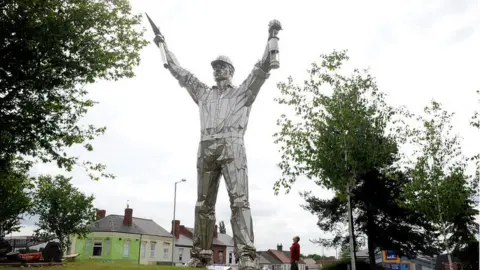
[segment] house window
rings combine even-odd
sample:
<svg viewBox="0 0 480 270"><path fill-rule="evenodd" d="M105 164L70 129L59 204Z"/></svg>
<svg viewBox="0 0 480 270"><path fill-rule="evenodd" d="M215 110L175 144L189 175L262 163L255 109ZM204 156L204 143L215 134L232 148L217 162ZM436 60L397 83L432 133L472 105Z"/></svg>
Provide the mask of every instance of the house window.
<svg viewBox="0 0 480 270"><path fill-rule="evenodd" d="M93 256L101 256L102 254L102 242L100 241L96 241L94 242L93 251Z"/></svg>
<svg viewBox="0 0 480 270"><path fill-rule="evenodd" d="M155 258L155 250L156 242L151 242L150 247L150 256L151 258Z"/></svg>
<svg viewBox="0 0 480 270"><path fill-rule="evenodd" d="M86 254L90 254L91 250L91 240L86 240Z"/></svg>
<svg viewBox="0 0 480 270"><path fill-rule="evenodd" d="M178 260L181 262L183 259L183 254L184 248L178 248Z"/></svg>
<svg viewBox="0 0 480 270"><path fill-rule="evenodd" d="M110 239L106 239L104 245L103 253L105 256L109 256L110 255L111 243Z"/></svg>
<svg viewBox="0 0 480 270"><path fill-rule="evenodd" d="M170 244L172 243L168 242L163 242L163 257L164 259L168 259L170 257L169 254Z"/></svg>
<svg viewBox="0 0 480 270"><path fill-rule="evenodd" d="M233 258L233 252L229 252L228 255L228 263L231 264L232 264Z"/></svg>
<svg viewBox="0 0 480 270"><path fill-rule="evenodd" d="M147 242L145 241L143 241L141 245L141 258L145 258L146 256L146 248Z"/></svg>
<svg viewBox="0 0 480 270"><path fill-rule="evenodd" d="M124 242L124 257L129 257L130 251L130 240L129 242L128 240Z"/></svg>

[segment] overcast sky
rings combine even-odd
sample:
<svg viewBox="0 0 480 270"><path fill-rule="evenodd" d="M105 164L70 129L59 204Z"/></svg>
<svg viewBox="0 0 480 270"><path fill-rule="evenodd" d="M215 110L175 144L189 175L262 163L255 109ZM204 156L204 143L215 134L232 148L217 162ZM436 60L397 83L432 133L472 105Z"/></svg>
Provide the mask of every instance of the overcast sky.
<svg viewBox="0 0 480 270"><path fill-rule="evenodd" d="M310 189L320 197L330 197L331 193L306 180L298 181L289 195L274 196L272 186L281 175L275 164L281 159L271 135L277 130L276 120L282 112L273 100L280 93L275 84L291 75L301 82L311 62L317 60L319 54L348 48L352 67L371 68L371 73L377 77L380 89L387 93L390 104L407 105L410 110L418 112L433 98L443 103L447 109L456 112L455 128L464 138L465 153L471 154L480 148L478 133L468 126L468 118L478 105L474 90L479 89L480 51L480 30L479 1L472 0L398 1L237 1L159 1L131 0L134 12L148 12L151 18L158 24L168 43L182 65L210 86L214 84L210 62L219 54L229 55L236 68L234 83L238 85L248 74L263 52L267 40L268 22L272 19L280 19L284 29L280 34L280 49L281 69L273 71L253 106L246 138L249 173L251 206L254 223L255 242L259 251L276 247L277 242L289 247L293 235L301 236L302 253L322 253L322 249L307 240L325 236L316 225L316 218L299 207L303 202L297 192ZM88 87L92 98L101 103L90 111L85 123L108 126L106 135L96 140L94 153L74 151L83 158L104 163L117 179L92 182L82 170L73 171L74 184L84 192L96 195L95 206L106 210L108 214L122 214L128 199L135 217L150 218L168 230L172 219L174 182L184 178L188 182L179 184L177 196L177 217L185 226L193 226L194 206L196 199L196 157L199 138L199 114L196 106L187 93L162 66L158 48L152 43L142 51L142 59L135 78L116 82L100 82ZM227 232L231 234L228 196L222 180L217 205L217 220L227 222ZM33 173L59 173L55 166L38 165ZM154 38L146 18L142 25L147 29L146 36L149 40ZM30 234L32 221L26 221L27 226L18 234ZM325 254L334 255L336 251L325 249Z"/></svg>

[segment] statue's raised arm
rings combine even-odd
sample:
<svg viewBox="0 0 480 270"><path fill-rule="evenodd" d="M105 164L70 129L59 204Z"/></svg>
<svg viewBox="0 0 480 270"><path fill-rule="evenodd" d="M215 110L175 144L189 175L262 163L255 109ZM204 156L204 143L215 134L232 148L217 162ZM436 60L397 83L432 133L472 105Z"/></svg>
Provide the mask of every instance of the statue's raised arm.
<svg viewBox="0 0 480 270"><path fill-rule="evenodd" d="M253 103L257 96L262 86L268 78L272 69L279 69L279 58L278 33L282 28L281 23L277 20L272 20L269 24L269 33L268 42L261 60L258 61L249 75L245 80L240 87L246 89L247 99L247 106L249 106Z"/></svg>
<svg viewBox="0 0 480 270"><path fill-rule="evenodd" d="M208 87L207 85L201 82L191 73L187 70L181 67L178 61L173 53L169 49L165 41L164 36L160 32L158 28L149 17L147 14L147 18L148 18L155 34L154 42L160 50L164 67L168 69L172 75L176 78L181 86L187 89L188 92L197 105L199 100Z"/></svg>

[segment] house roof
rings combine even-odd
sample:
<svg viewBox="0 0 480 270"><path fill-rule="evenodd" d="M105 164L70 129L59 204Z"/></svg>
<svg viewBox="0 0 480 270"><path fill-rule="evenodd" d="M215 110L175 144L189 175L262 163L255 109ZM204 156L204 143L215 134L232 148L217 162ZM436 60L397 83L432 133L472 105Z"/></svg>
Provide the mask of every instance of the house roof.
<svg viewBox="0 0 480 270"><path fill-rule="evenodd" d="M219 240L227 246L233 247L234 246L234 242L232 237L227 234L224 234L220 233L219 232L217 240L218 239Z"/></svg>
<svg viewBox="0 0 480 270"><path fill-rule="evenodd" d="M283 263L290 263L290 259L288 255L288 258L287 256L284 252L277 250L270 249L269 252L270 252Z"/></svg>
<svg viewBox="0 0 480 270"><path fill-rule="evenodd" d="M281 261L274 255L270 252L268 251L261 251L257 252L261 257L261 261L258 263L262 263L262 258L268 262L268 263L273 264L283 264L283 262Z"/></svg>
<svg viewBox="0 0 480 270"><path fill-rule="evenodd" d="M258 263L261 264L272 264L271 262L262 255L262 252L257 252Z"/></svg>
<svg viewBox="0 0 480 270"><path fill-rule="evenodd" d="M178 239L175 240L175 246L181 246L192 247L193 245L193 240L190 238L184 235L180 234Z"/></svg>
<svg viewBox="0 0 480 270"><path fill-rule="evenodd" d="M304 264L311 265L316 264L316 261L311 258L305 258L302 260L306 263Z"/></svg>
<svg viewBox="0 0 480 270"><path fill-rule="evenodd" d="M173 238L173 235L171 234L152 220L133 217L132 220L132 225L128 226L123 224L124 216L118 215L109 215L92 223L91 232L118 232L123 233L138 234L158 236L169 237Z"/></svg>
<svg viewBox="0 0 480 270"><path fill-rule="evenodd" d="M227 245L220 240L218 239L220 238L214 238L213 241L213 245L225 246ZM193 234L192 235L194 234L194 228L189 227L185 227L185 229L186 229Z"/></svg>

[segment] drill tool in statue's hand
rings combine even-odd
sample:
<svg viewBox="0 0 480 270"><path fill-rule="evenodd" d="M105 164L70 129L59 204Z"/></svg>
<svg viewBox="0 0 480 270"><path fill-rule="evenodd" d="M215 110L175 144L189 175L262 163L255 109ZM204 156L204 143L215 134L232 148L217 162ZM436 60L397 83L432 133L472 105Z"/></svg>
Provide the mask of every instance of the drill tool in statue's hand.
<svg viewBox="0 0 480 270"><path fill-rule="evenodd" d="M149 21L153 31L156 36L155 35L154 41L160 50L162 60L164 68L168 68L168 62L166 57L165 48L165 39L163 35L161 34L159 29L151 19L148 15L149 14L145 13Z"/></svg>

